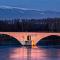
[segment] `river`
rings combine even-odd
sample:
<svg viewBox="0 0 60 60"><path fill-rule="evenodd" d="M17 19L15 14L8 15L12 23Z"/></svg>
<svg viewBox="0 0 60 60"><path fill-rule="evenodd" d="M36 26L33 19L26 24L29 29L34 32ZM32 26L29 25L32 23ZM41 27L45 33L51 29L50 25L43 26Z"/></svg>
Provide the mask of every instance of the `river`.
<svg viewBox="0 0 60 60"><path fill-rule="evenodd" d="M11 48L6 47L2 48L4 47L0 47L0 60L60 60L60 48L50 48L36 47L31 47L33 48L29 47L9 47Z"/></svg>

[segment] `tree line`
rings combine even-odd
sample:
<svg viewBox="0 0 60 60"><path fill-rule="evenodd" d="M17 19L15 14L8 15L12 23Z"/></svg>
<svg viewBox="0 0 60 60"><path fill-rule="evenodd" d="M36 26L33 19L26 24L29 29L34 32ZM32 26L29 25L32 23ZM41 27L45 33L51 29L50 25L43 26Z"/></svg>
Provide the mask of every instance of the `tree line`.
<svg viewBox="0 0 60 60"><path fill-rule="evenodd" d="M60 32L60 18L47 18L45 19L13 19L7 20L9 19L1 20L0 21L0 32Z"/></svg>

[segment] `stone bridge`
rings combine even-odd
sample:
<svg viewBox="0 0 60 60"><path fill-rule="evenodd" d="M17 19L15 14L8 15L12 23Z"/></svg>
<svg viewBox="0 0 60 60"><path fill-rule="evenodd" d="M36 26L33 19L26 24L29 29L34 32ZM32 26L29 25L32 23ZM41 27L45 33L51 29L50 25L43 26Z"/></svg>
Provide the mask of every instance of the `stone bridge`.
<svg viewBox="0 0 60 60"><path fill-rule="evenodd" d="M13 37L17 39L20 43L24 44L27 39L27 36L30 35L31 36L32 44L34 44L34 45L40 40L46 37L51 35L55 35L60 36L60 33L52 33L40 32L0 32L0 34L5 34Z"/></svg>

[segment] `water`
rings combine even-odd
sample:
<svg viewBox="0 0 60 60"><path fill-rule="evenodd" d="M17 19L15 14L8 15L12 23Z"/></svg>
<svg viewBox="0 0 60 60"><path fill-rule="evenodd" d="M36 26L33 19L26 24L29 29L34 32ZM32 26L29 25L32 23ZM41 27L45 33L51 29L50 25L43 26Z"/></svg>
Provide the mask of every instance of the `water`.
<svg viewBox="0 0 60 60"><path fill-rule="evenodd" d="M33 48L27 47L13 47L15 48L11 47L10 48L6 47L4 48L0 47L0 60L60 60L60 49L58 48L49 48L35 47L31 47Z"/></svg>

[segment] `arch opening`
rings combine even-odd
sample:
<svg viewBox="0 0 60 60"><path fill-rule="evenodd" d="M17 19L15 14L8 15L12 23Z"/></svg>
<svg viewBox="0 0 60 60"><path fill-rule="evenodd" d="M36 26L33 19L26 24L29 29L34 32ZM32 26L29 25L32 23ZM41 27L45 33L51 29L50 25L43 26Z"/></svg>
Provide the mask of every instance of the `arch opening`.
<svg viewBox="0 0 60 60"><path fill-rule="evenodd" d="M17 46L22 46L22 44L15 38L9 35L5 34L0 34L0 46L12 46L10 47Z"/></svg>
<svg viewBox="0 0 60 60"><path fill-rule="evenodd" d="M38 41L36 45L39 46L60 46L60 36L56 35L52 35L45 37Z"/></svg>

